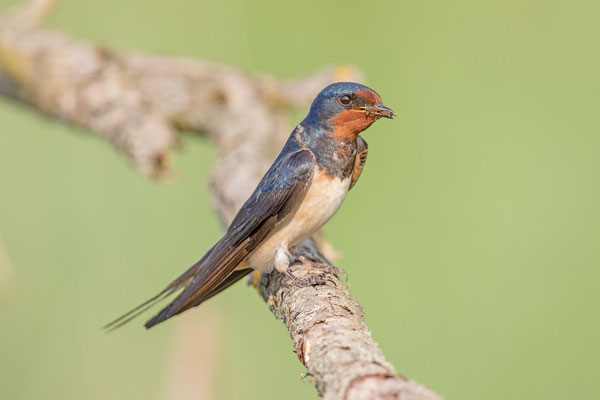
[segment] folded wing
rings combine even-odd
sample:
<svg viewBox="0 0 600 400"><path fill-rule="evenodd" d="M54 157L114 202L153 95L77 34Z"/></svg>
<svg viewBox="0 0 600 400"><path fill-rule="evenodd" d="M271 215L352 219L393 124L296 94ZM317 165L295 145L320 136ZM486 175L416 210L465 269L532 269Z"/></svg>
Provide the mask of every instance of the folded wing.
<svg viewBox="0 0 600 400"><path fill-rule="evenodd" d="M279 158L265 175L252 195L237 214L224 237L200 261L169 285L158 295L106 326L110 329L116 328L138 315L157 301L183 288L182 292L168 305L145 324L147 329L205 301L247 274L249 270L235 270L248 256L296 206L305 193L311 182L314 162L314 157L309 150L303 149Z"/></svg>

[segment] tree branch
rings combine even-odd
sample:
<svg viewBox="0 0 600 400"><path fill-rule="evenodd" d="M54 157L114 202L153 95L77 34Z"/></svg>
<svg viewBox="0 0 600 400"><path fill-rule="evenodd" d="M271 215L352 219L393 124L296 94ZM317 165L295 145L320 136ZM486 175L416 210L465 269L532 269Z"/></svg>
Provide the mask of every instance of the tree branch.
<svg viewBox="0 0 600 400"><path fill-rule="evenodd" d="M350 68L326 70L296 81L283 81L267 76L253 76L232 68L190 60L114 51L95 45L79 42L59 33L45 29L40 25L54 3L54 0L37 0L0 18L0 93L27 104L49 115L86 129L109 141L132 162L139 171L153 177L163 177L168 171L169 152L180 145L179 130L205 132L214 140L217 152L217 160L211 183L212 202L225 225L229 222L249 195L281 148L290 131L290 110L300 107L305 109L321 88L335 80L357 80L358 72ZM255 285L275 315L284 322L290 332L299 359L307 368L320 394L327 399L399 399L432 400L440 398L427 388L397 375L371 336L365 322L361 305L352 297L340 279L317 268L308 267L295 272L300 278L312 275L327 275L329 284L303 288L287 287L284 276L276 272L253 278ZM311 238L296 248L295 252L315 261L328 262Z"/></svg>

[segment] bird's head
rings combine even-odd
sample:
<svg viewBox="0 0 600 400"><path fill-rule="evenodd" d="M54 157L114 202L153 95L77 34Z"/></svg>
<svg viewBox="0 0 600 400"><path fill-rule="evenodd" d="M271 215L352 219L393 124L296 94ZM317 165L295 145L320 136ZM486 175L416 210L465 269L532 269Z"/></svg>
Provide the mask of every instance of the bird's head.
<svg viewBox="0 0 600 400"><path fill-rule="evenodd" d="M349 82L340 82L329 85L318 94L312 104L307 120L311 123L327 127L331 134L340 140L355 139L358 134L366 129L379 118L392 118L396 115L392 110L382 104L381 96L371 88L357 83Z"/></svg>

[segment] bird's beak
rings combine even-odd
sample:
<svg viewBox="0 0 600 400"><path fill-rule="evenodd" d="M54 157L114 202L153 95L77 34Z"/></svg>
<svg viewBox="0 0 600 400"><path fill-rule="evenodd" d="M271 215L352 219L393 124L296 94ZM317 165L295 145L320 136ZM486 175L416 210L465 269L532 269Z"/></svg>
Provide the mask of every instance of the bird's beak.
<svg viewBox="0 0 600 400"><path fill-rule="evenodd" d="M382 104L369 104L365 106L359 108L362 110L364 110L367 116L371 114L379 117L383 117L391 119L396 115L391 109L387 107Z"/></svg>

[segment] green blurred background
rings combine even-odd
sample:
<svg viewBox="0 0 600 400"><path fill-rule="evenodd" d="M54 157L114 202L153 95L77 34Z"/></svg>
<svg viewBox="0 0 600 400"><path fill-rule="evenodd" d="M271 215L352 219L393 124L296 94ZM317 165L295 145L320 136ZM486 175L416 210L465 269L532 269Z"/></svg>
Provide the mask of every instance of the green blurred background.
<svg viewBox="0 0 600 400"><path fill-rule="evenodd" d="M363 304L373 336L400 372L431 387L448 399L592 399L600 392L600 268L600 26L598 1L324 1L285 2L172 0L168 2L63 0L49 24L71 35L117 48L195 57L288 78L308 74L325 65L357 64L366 74L366 80L399 115L395 121L382 121L365 133L371 156L360 183L326 229L327 236L346 257L338 263L350 273L352 294ZM141 320L109 336L99 327L152 294L198 259L222 233L208 201L207 186L213 155L207 138L186 135L185 150L174 159L178 178L172 184L158 184L141 177L107 143L0 98L0 399L193 399L177 393L178 379L211 388L216 399L316 399L315 389L294 355L288 334L253 291L240 284L202 307L146 333ZM0 0L3 11L16 1Z"/></svg>

